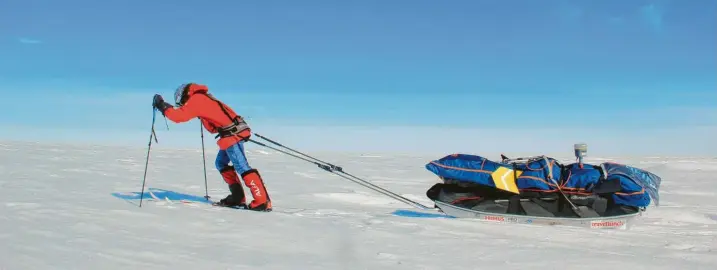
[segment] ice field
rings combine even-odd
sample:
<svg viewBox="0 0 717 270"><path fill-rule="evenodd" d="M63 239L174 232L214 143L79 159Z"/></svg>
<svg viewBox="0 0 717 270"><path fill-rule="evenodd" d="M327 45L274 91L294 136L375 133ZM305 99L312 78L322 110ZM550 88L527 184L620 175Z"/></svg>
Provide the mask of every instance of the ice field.
<svg viewBox="0 0 717 270"><path fill-rule="evenodd" d="M82 146L19 142L0 142L0 270L37 269L442 269L717 269L717 158L653 157L623 159L619 157L588 157L585 162L608 159L646 169L662 177L660 207L652 206L626 230L597 230L552 226L493 223L474 220L396 216L391 213L399 209L414 210L410 206L322 170L310 163L254 145L246 145L249 163L261 172L273 202L274 212L266 213L215 207L202 203L183 203L163 195L168 191L202 197L205 191L200 148L187 150L152 149L146 186L160 201L147 197L139 208L138 201L123 200L111 194L140 192L147 147ZM318 157L341 166L348 172L411 199L431 205L424 192L439 179L423 168L425 164L439 156L314 153ZM214 166L215 145L209 141L206 148L209 195L217 201L229 193ZM572 160L570 153L562 158Z"/></svg>

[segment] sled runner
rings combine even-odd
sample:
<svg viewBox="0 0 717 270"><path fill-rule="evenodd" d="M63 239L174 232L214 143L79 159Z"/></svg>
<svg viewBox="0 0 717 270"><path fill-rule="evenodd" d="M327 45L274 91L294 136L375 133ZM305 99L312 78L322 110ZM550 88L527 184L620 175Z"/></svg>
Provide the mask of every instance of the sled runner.
<svg viewBox="0 0 717 270"><path fill-rule="evenodd" d="M652 173L626 165L608 162L596 165L582 163L562 164L553 158L545 156L530 157L511 160L504 156L500 162L493 161L481 156L464 154L452 154L426 164L426 168L440 177L444 181L431 186L426 193L427 197L434 201L436 207L448 215L466 218L477 218L490 221L521 223L559 224L606 228L618 227L624 228L630 220L641 213L654 200L655 205L659 204L658 192L661 179Z"/></svg>

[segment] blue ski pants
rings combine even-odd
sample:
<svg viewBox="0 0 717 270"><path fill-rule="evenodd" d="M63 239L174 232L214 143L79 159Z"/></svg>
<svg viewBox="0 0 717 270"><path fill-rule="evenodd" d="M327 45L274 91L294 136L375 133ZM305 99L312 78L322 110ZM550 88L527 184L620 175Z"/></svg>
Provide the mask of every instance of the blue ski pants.
<svg viewBox="0 0 717 270"><path fill-rule="evenodd" d="M249 165L247 159L245 155L244 149L243 142L239 142L224 150L219 150L216 157L215 164L216 167L220 172L228 166L230 161L239 175L243 174L243 173L252 169Z"/></svg>

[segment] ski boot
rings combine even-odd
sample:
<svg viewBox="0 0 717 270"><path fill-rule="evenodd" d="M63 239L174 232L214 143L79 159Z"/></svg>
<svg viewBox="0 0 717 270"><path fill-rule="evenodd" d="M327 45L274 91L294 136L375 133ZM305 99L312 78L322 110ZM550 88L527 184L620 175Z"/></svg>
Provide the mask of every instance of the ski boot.
<svg viewBox="0 0 717 270"><path fill-rule="evenodd" d="M215 204L215 205L229 207L242 208L247 209L245 193L242 186L240 182L239 183L239 178L233 166L228 166L220 171L222 177L229 186L230 194L226 197Z"/></svg>
<svg viewBox="0 0 717 270"><path fill-rule="evenodd" d="M229 187L231 193L228 196L216 203L217 206L232 207L236 208L247 209L246 199L244 193L243 188L240 183L230 184Z"/></svg>

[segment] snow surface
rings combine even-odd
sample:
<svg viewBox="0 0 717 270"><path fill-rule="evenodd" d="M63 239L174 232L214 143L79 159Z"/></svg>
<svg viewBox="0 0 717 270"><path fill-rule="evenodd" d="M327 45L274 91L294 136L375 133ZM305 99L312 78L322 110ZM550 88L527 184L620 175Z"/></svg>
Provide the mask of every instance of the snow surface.
<svg viewBox="0 0 717 270"><path fill-rule="evenodd" d="M619 157L603 157L586 162L613 160L647 169L663 178L660 207L652 207L627 230L595 230L552 226L495 224L471 220L391 216L395 209L413 209L407 205L322 170L310 163L253 145L246 145L250 163L264 175L276 212L262 213L175 202L145 200L141 209L136 202L113 197L110 193L140 191L147 147L125 148L101 146L76 146L13 142L0 142L0 269L157 269L490 269L717 269L717 159L654 157L626 160ZM341 166L348 172L429 206L425 191L438 180L423 167L426 163L441 156L377 155L371 153L322 155L314 156ZM204 196L201 149L181 150L152 148L146 186ZM214 167L215 146L210 141L207 145L207 171L210 197L218 200L229 192Z"/></svg>

